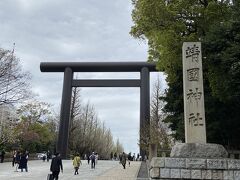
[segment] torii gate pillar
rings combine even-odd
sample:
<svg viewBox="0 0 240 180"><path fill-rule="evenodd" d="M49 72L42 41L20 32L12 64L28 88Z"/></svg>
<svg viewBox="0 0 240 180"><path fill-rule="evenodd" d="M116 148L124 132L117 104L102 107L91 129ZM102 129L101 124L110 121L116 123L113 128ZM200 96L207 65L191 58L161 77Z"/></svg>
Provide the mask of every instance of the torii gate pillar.
<svg viewBox="0 0 240 180"><path fill-rule="evenodd" d="M141 145L141 141L144 141L149 139L150 137L150 97L149 78L149 70L147 67L143 67L141 70L140 74L141 78L140 95L140 145ZM146 154L146 151L141 147L140 148L140 155L141 155L143 159Z"/></svg>
<svg viewBox="0 0 240 180"><path fill-rule="evenodd" d="M70 114L71 101L72 91L72 87L73 73L71 68L67 67L66 66L64 73L64 77L62 94L62 98L60 116L60 120L58 137L57 144L57 151L61 153L61 157L62 157L65 159L67 156L68 144L69 132Z"/></svg>

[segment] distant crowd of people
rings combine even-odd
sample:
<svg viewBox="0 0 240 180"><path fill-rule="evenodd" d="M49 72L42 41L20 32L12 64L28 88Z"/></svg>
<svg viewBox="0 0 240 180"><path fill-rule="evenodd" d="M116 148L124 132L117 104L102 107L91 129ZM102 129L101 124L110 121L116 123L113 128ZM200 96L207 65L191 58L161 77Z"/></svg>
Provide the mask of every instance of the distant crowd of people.
<svg viewBox="0 0 240 180"><path fill-rule="evenodd" d="M118 157L121 164L122 164L124 170L125 168L126 170L126 167L127 161L130 168L130 162L133 161L142 161L142 159L140 155L138 153L136 158L135 156L135 152L132 156L130 151L129 155L128 153L127 155L125 152L121 153L120 153ZM113 160L119 160L115 157L117 157L114 153L114 157L115 156ZM145 161L147 158L147 156L145 156L144 159Z"/></svg>
<svg viewBox="0 0 240 180"><path fill-rule="evenodd" d="M143 160L139 153L138 152L137 157L134 152L133 155L130 153L132 152L128 153L127 158L129 161L142 161ZM113 155L113 153L110 154L110 158L113 160L120 160L123 153L117 154L116 151ZM148 157L144 157L144 161L145 159L146 158Z"/></svg>
<svg viewBox="0 0 240 180"><path fill-rule="evenodd" d="M20 168L21 171L22 173L24 168L27 173L28 171L28 166L27 162L28 164L29 152L27 151L16 151L16 149L13 153L12 160L12 164L13 168L15 165L16 169L15 171L17 172Z"/></svg>
<svg viewBox="0 0 240 180"><path fill-rule="evenodd" d="M51 163L50 167L50 171L53 173L50 175L52 180L56 179L57 180L58 180L59 175L60 171L63 172L63 167L61 158L59 153L55 153L55 155L52 160ZM78 175L79 173L79 168L81 164L82 166L81 158L79 154L80 153L76 153L73 158L73 161L74 175ZM93 154L89 155L85 154L84 157L85 161L86 159L89 165L91 160L91 168L94 169L97 163L98 158L98 154L93 152L91 153Z"/></svg>
<svg viewBox="0 0 240 180"><path fill-rule="evenodd" d="M60 154L61 153L54 153L54 155L49 151L45 152L41 158L42 158L43 162L51 160L50 168L51 174L48 175L49 179L54 180L58 180L59 176L59 173L62 172L63 174L63 167L62 160ZM29 152L27 151L19 151L15 150L12 154L12 166L16 168L15 169L16 172L25 170L25 172L28 172L28 166ZM133 161L138 161L142 160L140 155L135 156L135 153L131 154L132 153L125 154L127 153L123 152L119 154L115 153L111 153L110 158L111 156L111 160L119 160L120 163L123 167L123 169L126 169L127 162L130 168L130 162ZM98 153L94 152L90 153L92 154L86 154L83 156L84 160L87 160L87 164L90 165L91 169L95 169L96 165L98 161L99 157ZM73 163L72 161L74 171L74 175L78 175L79 173L79 169L82 164L81 158L79 153L75 153L73 157ZM1 163L3 163L4 159L5 152L3 149L0 154L1 156Z"/></svg>
<svg viewBox="0 0 240 180"><path fill-rule="evenodd" d="M42 159L44 163L47 159L47 163L52 157L52 154L49 150L45 153L44 154L42 158Z"/></svg>
<svg viewBox="0 0 240 180"><path fill-rule="evenodd" d="M95 169L95 165L96 165L99 158L99 157L98 153L91 152L93 153L91 155L87 154L84 155L84 159L87 160L87 161L89 165L91 160L91 168L94 169Z"/></svg>

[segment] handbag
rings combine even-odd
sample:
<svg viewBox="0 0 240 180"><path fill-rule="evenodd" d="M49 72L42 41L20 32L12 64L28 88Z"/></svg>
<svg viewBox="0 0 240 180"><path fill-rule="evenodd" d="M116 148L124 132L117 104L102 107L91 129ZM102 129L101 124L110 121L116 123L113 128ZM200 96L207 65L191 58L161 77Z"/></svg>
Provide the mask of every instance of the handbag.
<svg viewBox="0 0 240 180"><path fill-rule="evenodd" d="M47 179L48 180L53 180L53 175L52 174L48 174Z"/></svg>

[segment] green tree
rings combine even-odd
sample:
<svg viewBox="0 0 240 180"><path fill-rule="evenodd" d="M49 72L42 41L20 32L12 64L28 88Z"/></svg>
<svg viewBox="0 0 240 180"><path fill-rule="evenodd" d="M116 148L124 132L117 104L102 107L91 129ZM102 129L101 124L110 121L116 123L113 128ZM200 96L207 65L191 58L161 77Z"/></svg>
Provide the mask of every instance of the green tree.
<svg viewBox="0 0 240 180"><path fill-rule="evenodd" d="M25 149L31 152L36 152L45 151L49 149L51 144L54 139L54 134L49 131L49 124L45 123L46 124L41 124L37 122L30 124L28 124L28 122L24 120L22 120L18 125L15 130L18 135L18 139L21 147L23 149Z"/></svg>
<svg viewBox="0 0 240 180"><path fill-rule="evenodd" d="M53 145L55 140L56 132L53 123L53 119L51 115L50 106L49 104L42 102L36 101L32 101L28 103L21 106L20 107L17 111L17 112L20 117L20 121L16 128L15 127L15 131L18 136L19 141L22 148L25 149L29 150L31 152L43 151L44 150L53 149Z"/></svg>
<svg viewBox="0 0 240 180"><path fill-rule="evenodd" d="M232 16L229 16L229 20L221 22L220 24L216 24L210 27L210 28L203 40L203 45L205 46L204 53L208 55L205 60L206 71L212 96L211 100L214 104L215 108L207 107L212 110L207 112L214 124L207 128L215 128L216 130L211 132L210 141L216 141L220 143L225 145L229 149L240 148L240 141L238 137L240 130L240 124L239 120L240 112L239 113L240 105L240 51L239 53L240 45L240 21L239 14L240 7L238 2L231 7L232 11Z"/></svg>
<svg viewBox="0 0 240 180"><path fill-rule="evenodd" d="M165 119L166 122L170 122L170 127L175 133L176 139L184 140L183 102L182 61L182 53L181 51L182 43L188 41L201 41L203 44L203 56L205 103L208 142L213 142L220 143L226 146L230 143L236 147L239 142L231 142L228 135L232 129L239 130L239 126L237 119L239 106L233 104L239 104L239 78L239 65L237 49L239 49L239 43L238 38L239 26L237 25L239 14L239 1L197 0L133 0L134 9L132 13L134 24L132 28L131 33L134 37L147 40L149 47L149 60L157 62L158 69L165 72L167 76L166 80L168 84L168 88L166 92L166 97L161 98L166 102L164 110L168 115ZM229 129L223 129L229 121ZM230 37L226 31L231 29ZM230 110L233 115L228 115Z"/></svg>

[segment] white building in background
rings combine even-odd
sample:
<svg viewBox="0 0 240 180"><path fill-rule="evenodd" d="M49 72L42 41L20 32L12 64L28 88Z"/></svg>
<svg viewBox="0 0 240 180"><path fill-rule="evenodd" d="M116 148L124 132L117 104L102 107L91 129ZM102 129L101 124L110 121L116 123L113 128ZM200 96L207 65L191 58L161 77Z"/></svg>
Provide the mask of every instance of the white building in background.
<svg viewBox="0 0 240 180"><path fill-rule="evenodd" d="M17 125L18 121L17 115L16 114L16 110L14 106L13 105L5 104L4 105L0 105L0 135L2 135L2 132L4 128L12 129Z"/></svg>

